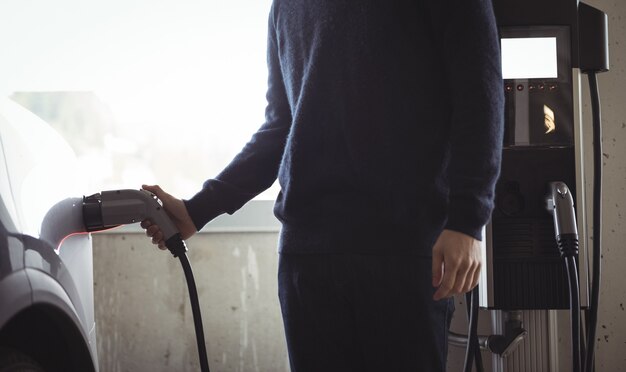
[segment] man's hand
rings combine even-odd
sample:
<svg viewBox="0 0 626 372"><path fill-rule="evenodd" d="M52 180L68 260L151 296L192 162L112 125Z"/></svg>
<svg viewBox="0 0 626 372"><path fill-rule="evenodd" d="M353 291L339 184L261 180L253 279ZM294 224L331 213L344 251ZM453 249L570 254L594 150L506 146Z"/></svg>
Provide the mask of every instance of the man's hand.
<svg viewBox="0 0 626 372"><path fill-rule="evenodd" d="M196 233L196 228L182 200L175 197L165 192L157 185L153 186L143 185L142 188L155 194L161 201L166 212L179 231L184 241ZM145 220L141 222L141 227L146 230L146 235L152 238L152 243L158 246L162 250L166 249L163 234L158 225L154 224L149 220Z"/></svg>
<svg viewBox="0 0 626 372"><path fill-rule="evenodd" d="M432 270L433 286L438 288L434 295L434 300L437 300L470 291L478 284L482 262L481 250L481 246L480 242L472 237L462 233L450 230L443 230L433 247Z"/></svg>

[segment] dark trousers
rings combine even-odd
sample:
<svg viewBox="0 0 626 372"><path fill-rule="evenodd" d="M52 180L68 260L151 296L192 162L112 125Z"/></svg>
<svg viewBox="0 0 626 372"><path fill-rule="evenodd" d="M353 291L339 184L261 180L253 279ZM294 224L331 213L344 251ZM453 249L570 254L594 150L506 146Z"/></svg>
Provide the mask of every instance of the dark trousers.
<svg viewBox="0 0 626 372"><path fill-rule="evenodd" d="M387 256L383 255L331 254L310 255L280 254L278 275L279 293L291 368L292 372L362 372L445 371L447 352L447 335L454 306L453 299L432 301L434 290L431 284L431 258L411 255Z"/></svg>

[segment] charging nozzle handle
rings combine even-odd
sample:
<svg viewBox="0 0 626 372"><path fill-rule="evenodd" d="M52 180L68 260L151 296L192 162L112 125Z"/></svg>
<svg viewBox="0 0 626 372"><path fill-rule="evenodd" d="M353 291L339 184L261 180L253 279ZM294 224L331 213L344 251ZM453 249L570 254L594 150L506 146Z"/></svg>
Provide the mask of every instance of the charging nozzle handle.
<svg viewBox="0 0 626 372"><path fill-rule="evenodd" d="M115 225L136 223L148 219L158 226L163 234L165 242L179 231L170 219L162 205L161 201L153 194L145 190L125 189L119 190L105 191L101 192L102 216L102 222L107 226Z"/></svg>
<svg viewBox="0 0 626 372"><path fill-rule="evenodd" d="M178 257L187 251L185 244L175 224L171 221L159 199L153 194L146 190L124 189L120 190L105 191L83 198L83 220L87 231L96 231L121 225L136 223L148 219L159 227L163 235L166 246L174 256Z"/></svg>
<svg viewBox="0 0 626 372"><path fill-rule="evenodd" d="M573 198L570 191L565 183L561 182L552 182L550 185L550 193L547 200L547 209L553 213L556 239L561 256L565 261L569 286L571 331L572 335L572 344L573 372L581 372L580 325L580 299L578 277L576 259L578 255L578 236Z"/></svg>
<svg viewBox="0 0 626 372"><path fill-rule="evenodd" d="M553 215L556 239L562 257L576 257L578 254L578 235L573 196L566 184L562 182L551 182L549 185L550 191L547 200L547 208Z"/></svg>

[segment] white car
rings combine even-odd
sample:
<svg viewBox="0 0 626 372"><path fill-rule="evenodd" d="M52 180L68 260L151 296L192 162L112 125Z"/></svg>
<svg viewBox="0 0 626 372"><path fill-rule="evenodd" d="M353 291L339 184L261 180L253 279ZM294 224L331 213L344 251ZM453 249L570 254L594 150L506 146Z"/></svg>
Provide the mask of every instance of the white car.
<svg viewBox="0 0 626 372"><path fill-rule="evenodd" d="M76 197L85 193L74 153L60 135L44 121L9 99L0 99L0 371L98 371L93 296L92 242L90 235L77 233L82 231L82 200Z"/></svg>

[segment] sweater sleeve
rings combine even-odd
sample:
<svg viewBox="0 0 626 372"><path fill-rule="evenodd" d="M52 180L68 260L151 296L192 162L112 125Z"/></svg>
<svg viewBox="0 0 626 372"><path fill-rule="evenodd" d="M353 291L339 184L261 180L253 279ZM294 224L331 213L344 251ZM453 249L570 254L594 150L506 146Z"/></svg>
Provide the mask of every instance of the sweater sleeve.
<svg viewBox="0 0 626 372"><path fill-rule="evenodd" d="M267 52L268 74L267 104L265 112L265 122L252 137L240 152L218 176L205 182L201 190L189 200L184 200L187 209L198 231L208 222L219 215L225 213L232 214L250 200L273 184L277 176L291 122L291 113L285 91L278 55L277 41L272 8L269 19Z"/></svg>
<svg viewBox="0 0 626 372"><path fill-rule="evenodd" d="M433 29L441 51L447 77L446 83L450 93L450 159L448 167L449 193L448 216L445 228L461 232L482 240L482 228L488 221L494 206L495 184L499 175L502 146L504 101L498 33L491 0L429 0Z"/></svg>

